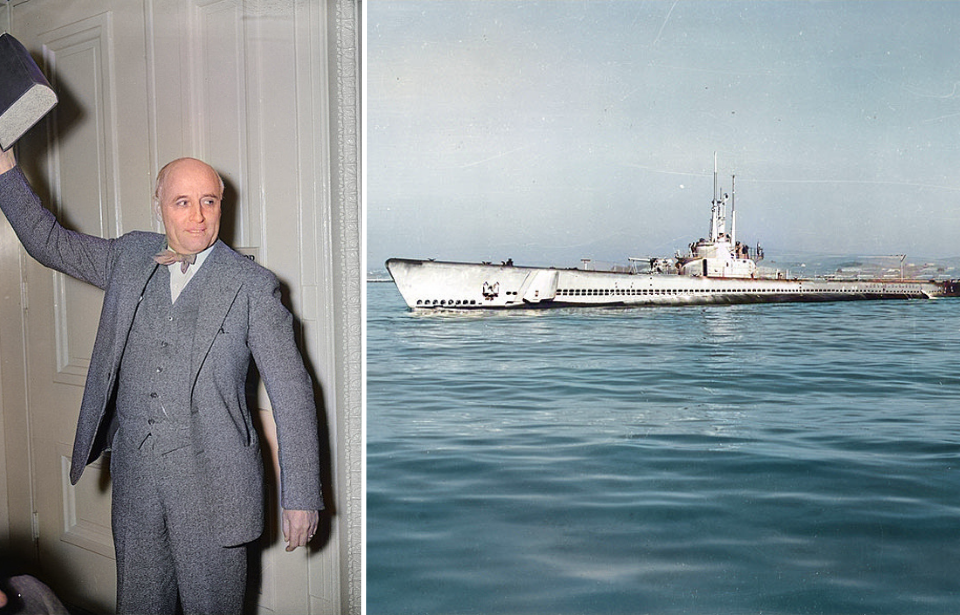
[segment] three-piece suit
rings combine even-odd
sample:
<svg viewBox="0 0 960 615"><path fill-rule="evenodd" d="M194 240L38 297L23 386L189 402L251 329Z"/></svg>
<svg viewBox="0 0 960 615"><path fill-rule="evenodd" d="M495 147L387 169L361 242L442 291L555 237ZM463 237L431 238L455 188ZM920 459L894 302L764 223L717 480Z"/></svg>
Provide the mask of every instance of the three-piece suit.
<svg viewBox="0 0 960 615"><path fill-rule="evenodd" d="M0 206L29 254L41 264L104 289L103 305L80 410L69 477L75 485L85 467L110 449L114 486L113 521L120 579L129 574L121 551L138 552L155 548L148 542L139 543L141 516L158 508L158 531L194 532L193 523L202 523L217 544L228 549L250 542L262 534L264 513L263 463L258 438L248 405L246 385L251 357L255 361L273 407L279 445L281 506L289 510L322 510L316 406L312 383L295 342L291 313L281 304L278 280L272 273L217 241L190 283L174 302L169 295L169 273L152 258L167 245L164 234L134 231L110 240L66 230L39 202L18 167L0 176ZM136 584L149 583L150 573L141 572ZM199 558L194 566L202 568L203 553L182 555ZM178 573L202 580L203 571ZM159 568L173 567L173 562L157 558ZM143 554L135 567L143 567Z"/></svg>

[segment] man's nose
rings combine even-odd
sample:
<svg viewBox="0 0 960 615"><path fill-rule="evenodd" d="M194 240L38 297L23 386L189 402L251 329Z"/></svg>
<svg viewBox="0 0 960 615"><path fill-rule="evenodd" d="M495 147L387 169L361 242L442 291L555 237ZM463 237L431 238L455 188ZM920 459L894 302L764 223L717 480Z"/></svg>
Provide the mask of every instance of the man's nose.
<svg viewBox="0 0 960 615"><path fill-rule="evenodd" d="M192 221L202 222L204 219L203 207L199 202L191 206L191 215L190 217Z"/></svg>

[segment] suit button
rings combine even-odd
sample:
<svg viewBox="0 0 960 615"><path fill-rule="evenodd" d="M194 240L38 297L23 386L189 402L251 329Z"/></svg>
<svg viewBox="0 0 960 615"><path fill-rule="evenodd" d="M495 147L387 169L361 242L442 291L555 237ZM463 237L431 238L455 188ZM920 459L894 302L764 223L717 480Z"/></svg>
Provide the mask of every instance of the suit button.
<svg viewBox="0 0 960 615"><path fill-rule="evenodd" d="M156 371L159 373L163 372L163 367L157 367Z"/></svg>
<svg viewBox="0 0 960 615"><path fill-rule="evenodd" d="M152 426L153 425L157 422L153 419L148 419L147 423Z"/></svg>
<svg viewBox="0 0 960 615"><path fill-rule="evenodd" d="M158 393L156 392L151 392L149 396L151 396L149 397L155 399L158 397Z"/></svg>

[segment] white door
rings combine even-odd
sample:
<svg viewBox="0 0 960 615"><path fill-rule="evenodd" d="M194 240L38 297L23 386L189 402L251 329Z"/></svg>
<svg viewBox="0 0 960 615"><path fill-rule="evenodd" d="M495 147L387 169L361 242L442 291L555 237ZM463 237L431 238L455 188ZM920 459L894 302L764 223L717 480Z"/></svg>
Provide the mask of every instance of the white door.
<svg viewBox="0 0 960 615"><path fill-rule="evenodd" d="M110 238L132 228L150 228L149 187L140 179L151 172L146 142L147 126L143 12L129 9L129 2L31 0L12 6L11 31L35 56L59 93L60 101L47 124L49 140L42 126L23 141L18 157L38 193L68 227ZM99 315L102 293L97 289L44 268L31 259L24 260L27 407L37 553L47 581L61 596L97 612L111 612L115 606L115 565L110 526L110 482L106 462L91 466L75 488L68 478L73 435Z"/></svg>

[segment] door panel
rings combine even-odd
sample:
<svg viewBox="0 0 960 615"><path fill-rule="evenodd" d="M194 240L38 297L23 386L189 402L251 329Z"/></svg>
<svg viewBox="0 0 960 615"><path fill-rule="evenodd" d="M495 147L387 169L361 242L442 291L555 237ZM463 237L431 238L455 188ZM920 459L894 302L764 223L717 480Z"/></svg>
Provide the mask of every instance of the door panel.
<svg viewBox="0 0 960 615"><path fill-rule="evenodd" d="M130 219L139 222L145 218L137 209L149 208L149 190L142 189L140 177L147 172L148 151L144 138L129 138L131 134L146 135L145 72L142 13L111 3L85 1L66 3L34 0L14 6L12 24L16 36L34 53L61 99L47 122L48 139L35 135L21 143L18 157L44 201L67 227L105 237L114 237L123 231L124 206L130 209ZM29 261L25 264L28 405L38 557L47 582L65 599L98 612L111 612L115 605L115 564L110 524L110 484L106 458L90 466L77 486L69 484L70 457L76 421L99 317L102 291ZM119 99L140 111L120 113L115 101ZM127 33L118 39L115 29Z"/></svg>

